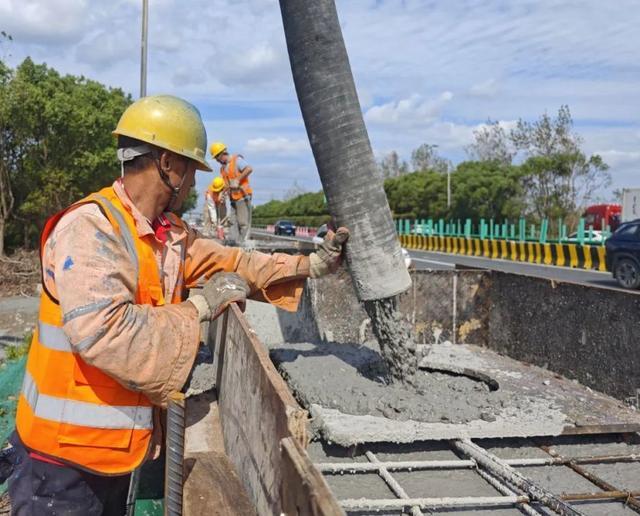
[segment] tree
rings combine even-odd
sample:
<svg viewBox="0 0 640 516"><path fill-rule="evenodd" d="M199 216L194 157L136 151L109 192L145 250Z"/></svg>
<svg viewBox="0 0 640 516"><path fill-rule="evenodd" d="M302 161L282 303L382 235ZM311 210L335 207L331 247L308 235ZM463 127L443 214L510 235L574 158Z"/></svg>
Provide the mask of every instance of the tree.
<svg viewBox="0 0 640 516"><path fill-rule="evenodd" d="M504 164L494 161L469 161L459 164L452 176L455 187L453 194L451 217L462 219L470 218L477 221L482 218L499 220L504 219L514 220L523 215L525 204L525 200L523 195L522 178L525 173L521 167Z"/></svg>
<svg viewBox="0 0 640 516"><path fill-rule="evenodd" d="M523 152L526 158L523 167L525 174L523 181L529 212L539 218L565 218L571 226L575 223L586 205L592 201L597 191L611 185L611 176L607 165L599 155L586 156L581 150L582 138L573 132L573 122L568 105L560 106L557 117L553 119L546 113L533 123L519 120L516 127L510 134L510 139L518 150Z"/></svg>
<svg viewBox="0 0 640 516"><path fill-rule="evenodd" d="M411 162L415 171L425 171L429 170L441 173L447 173L451 167L451 163L447 159L443 158L437 154L437 145L435 145L424 143L411 152Z"/></svg>
<svg viewBox="0 0 640 516"><path fill-rule="evenodd" d="M63 76L45 64L36 64L28 57L0 83L0 161L6 169L4 176L9 178L14 204L4 241L8 238L13 245L34 242L45 219L83 196L108 184L118 175L119 167L116 157L116 143L111 133L122 113L132 100L119 89L112 89L85 78L68 75ZM3 183L3 197L8 196Z"/></svg>
<svg viewBox="0 0 640 516"><path fill-rule="evenodd" d="M409 172L408 164L403 160L401 161L398 154L394 149L379 162L379 166L382 171L382 174L385 179L399 176Z"/></svg>
<svg viewBox="0 0 640 516"><path fill-rule="evenodd" d="M506 132L499 122L488 120L487 123L481 126L473 131L474 139L474 143L470 144L466 149L467 154L471 160L485 162L493 162L506 165L511 164L514 156L514 153L510 145L510 141Z"/></svg>

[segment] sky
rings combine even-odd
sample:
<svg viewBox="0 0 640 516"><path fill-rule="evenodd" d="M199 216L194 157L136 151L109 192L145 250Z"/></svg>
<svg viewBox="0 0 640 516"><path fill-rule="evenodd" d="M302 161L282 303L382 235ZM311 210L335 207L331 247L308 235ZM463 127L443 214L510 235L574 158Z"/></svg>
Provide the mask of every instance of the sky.
<svg viewBox="0 0 640 516"><path fill-rule="evenodd" d="M599 153L610 166L614 188L640 187L640 0L382 0L335 0L372 148L379 159L394 149L408 161L412 150L424 143L438 145L438 153L456 163L463 161L474 130L489 119L511 126L518 118L534 121L544 112L555 115L562 104L568 104L587 153ZM182 97L199 107L210 141L224 140L231 152L241 153L254 169L252 180L256 204L282 198L293 190L318 191L321 187L295 94L277 0L150 0L147 94L169 93ZM0 56L14 66L30 55L36 62L44 62L64 73L85 76L139 96L141 0L0 0L0 29L13 35L13 42L1 43ZM198 172L197 187L202 193L213 176Z"/></svg>

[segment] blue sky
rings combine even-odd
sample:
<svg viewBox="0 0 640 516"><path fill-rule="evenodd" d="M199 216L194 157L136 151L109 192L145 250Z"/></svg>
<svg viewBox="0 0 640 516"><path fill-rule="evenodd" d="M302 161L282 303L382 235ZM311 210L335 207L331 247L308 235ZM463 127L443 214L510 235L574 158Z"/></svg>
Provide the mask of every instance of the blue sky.
<svg viewBox="0 0 640 516"><path fill-rule="evenodd" d="M533 120L543 113L555 114L562 103L569 105L587 153L600 153L611 167L614 187L640 186L640 0L535 0L504 1L494 0L337 0L338 11L372 145L379 158L393 149L408 160L411 150L426 142L438 145L441 154L456 163L463 160L474 129L491 117L508 127L519 118ZM148 93L171 93L187 98L201 110L210 140L224 140L234 152L241 152L255 169L253 180L256 203L282 197L293 185L316 191L320 186L293 87L277 0L189 0L150 0L149 66ZM0 0L0 28L14 35L14 43L0 47L0 53L14 65L29 55L66 73L81 74L138 95L139 76L139 44L141 0ZM196 184L201 191L210 178L200 173Z"/></svg>

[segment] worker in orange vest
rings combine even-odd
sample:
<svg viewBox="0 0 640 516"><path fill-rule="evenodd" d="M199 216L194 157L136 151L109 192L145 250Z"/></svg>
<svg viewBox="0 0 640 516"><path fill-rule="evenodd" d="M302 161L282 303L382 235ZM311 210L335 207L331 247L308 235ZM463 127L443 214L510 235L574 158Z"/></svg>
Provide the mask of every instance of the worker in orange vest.
<svg viewBox="0 0 640 516"><path fill-rule="evenodd" d="M175 215L195 182L196 170L211 170L205 160L206 134L198 109L180 98L164 95L141 98L126 109L115 130L122 175L113 184L75 203L47 220L41 239L42 290L37 327L31 345L16 414L16 431L11 437L16 465L8 483L14 516L66 514L125 515L132 474L143 462L158 457L162 441L161 410L167 405L168 395L183 388L193 366L201 337L201 322L214 320L232 303L243 303L248 298L272 302L285 310L296 310L303 284L308 277L319 277L336 269L348 230L341 230L309 257L250 253L204 238ZM188 289L203 283L203 289L187 299Z"/></svg>
<svg viewBox="0 0 640 516"><path fill-rule="evenodd" d="M252 167L247 163L241 155L237 154L229 154L227 147L223 142L213 142L210 147L211 156L221 165L220 174L224 180L230 194L230 202L237 241L241 243L248 238L251 226L252 203L251 205L253 191L250 186L248 178L253 171Z"/></svg>
<svg viewBox="0 0 640 516"><path fill-rule="evenodd" d="M226 223L227 218L226 199L228 196L228 191L225 186L224 180L220 176L216 176L213 180L205 192L205 206L204 229L205 233L220 237L216 231L219 227L221 229Z"/></svg>

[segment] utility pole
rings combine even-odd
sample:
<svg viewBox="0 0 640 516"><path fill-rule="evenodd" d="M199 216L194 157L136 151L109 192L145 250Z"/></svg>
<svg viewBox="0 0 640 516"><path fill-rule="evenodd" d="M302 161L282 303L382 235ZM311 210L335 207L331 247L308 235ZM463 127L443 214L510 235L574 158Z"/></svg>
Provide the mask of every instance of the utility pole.
<svg viewBox="0 0 640 516"><path fill-rule="evenodd" d="M450 208L451 206L451 172L450 167L447 167L447 207Z"/></svg>
<svg viewBox="0 0 640 516"><path fill-rule="evenodd" d="M141 39L141 57L140 80L140 97L145 97L147 93L147 64L148 32L148 0L143 0L142 24Z"/></svg>

